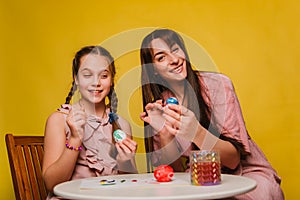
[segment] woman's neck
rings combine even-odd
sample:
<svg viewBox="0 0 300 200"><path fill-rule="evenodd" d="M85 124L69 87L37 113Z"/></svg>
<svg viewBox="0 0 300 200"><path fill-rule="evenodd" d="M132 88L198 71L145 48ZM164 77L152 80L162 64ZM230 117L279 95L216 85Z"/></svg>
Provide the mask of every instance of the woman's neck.
<svg viewBox="0 0 300 200"><path fill-rule="evenodd" d="M177 82L176 84L172 84L171 87L176 97L181 105L184 104L185 96L185 82L183 81L179 83Z"/></svg>

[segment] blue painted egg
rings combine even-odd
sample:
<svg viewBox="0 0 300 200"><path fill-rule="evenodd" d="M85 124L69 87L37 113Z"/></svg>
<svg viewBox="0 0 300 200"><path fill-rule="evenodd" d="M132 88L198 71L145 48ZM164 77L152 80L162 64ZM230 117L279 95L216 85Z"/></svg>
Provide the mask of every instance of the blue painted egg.
<svg viewBox="0 0 300 200"><path fill-rule="evenodd" d="M177 99L175 97L171 97L166 100L166 104L177 104L178 105L179 104Z"/></svg>

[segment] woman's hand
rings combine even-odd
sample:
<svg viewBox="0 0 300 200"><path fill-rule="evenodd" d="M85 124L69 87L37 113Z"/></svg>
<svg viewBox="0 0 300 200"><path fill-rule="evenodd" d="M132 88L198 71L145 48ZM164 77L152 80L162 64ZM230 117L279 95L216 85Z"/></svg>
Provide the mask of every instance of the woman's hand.
<svg viewBox="0 0 300 200"><path fill-rule="evenodd" d="M163 129L165 124L165 120L163 116L162 117L163 111L163 109L162 100L159 100L153 103L149 103L145 106L145 110L146 112L141 113L140 116L141 120L142 120L149 124L155 131L159 132Z"/></svg>
<svg viewBox="0 0 300 200"><path fill-rule="evenodd" d="M181 105L172 104L168 104L168 105L164 107L164 111L163 116L165 118L168 123L164 124L169 133L174 134L172 135L177 135L184 138L189 141L193 142L197 131L200 124L196 117L194 113L185 107Z"/></svg>
<svg viewBox="0 0 300 200"><path fill-rule="evenodd" d="M120 161L125 161L133 159L135 155L137 148L137 143L133 140L127 137L128 138L126 138L120 142L117 142L115 145L118 152L118 155L117 160Z"/></svg>
<svg viewBox="0 0 300 200"><path fill-rule="evenodd" d="M82 139L84 135L84 127L86 123L87 117L84 108L77 106L73 106L70 111L66 119L66 121L71 131L71 137L74 138L82 140Z"/></svg>

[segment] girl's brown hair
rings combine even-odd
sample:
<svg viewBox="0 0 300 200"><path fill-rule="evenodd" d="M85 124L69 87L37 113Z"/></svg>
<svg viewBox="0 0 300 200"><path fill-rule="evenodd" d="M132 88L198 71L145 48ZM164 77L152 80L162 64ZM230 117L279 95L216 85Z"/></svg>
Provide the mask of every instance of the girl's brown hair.
<svg viewBox="0 0 300 200"><path fill-rule="evenodd" d="M117 112L117 102L118 102L116 94L114 88L114 79L116 72L115 68L114 59L108 51L104 48L100 46L87 46L82 48L76 53L72 63L72 74L73 80L71 88L66 98L65 103L65 104L69 104L74 94L77 89L75 82L75 77L77 77L79 68L80 68L81 62L81 58L86 55L91 54L100 55L106 57L110 63L109 66L112 77L112 84L110 92L108 95L109 103L108 107L109 106L112 112Z"/></svg>

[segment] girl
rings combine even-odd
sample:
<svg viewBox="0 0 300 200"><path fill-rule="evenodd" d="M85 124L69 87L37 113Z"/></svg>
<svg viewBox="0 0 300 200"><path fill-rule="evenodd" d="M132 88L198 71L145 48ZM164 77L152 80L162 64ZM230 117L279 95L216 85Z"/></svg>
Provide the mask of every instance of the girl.
<svg viewBox="0 0 300 200"><path fill-rule="evenodd" d="M246 176L256 180L257 188L249 193L235 197L235 199L274 199L279 200L284 198L280 185L281 181L261 150L249 136L246 129L238 100L231 82L229 78L222 74L196 71L192 69L184 43L180 35L169 29L160 29L152 32L144 38L140 52L142 68L142 87L144 111L140 116L145 123L145 129L146 145L153 165L168 164L172 166L175 171L189 171L189 161L188 157L191 150L197 150L202 149L219 151L221 156L222 172L232 174ZM179 100L179 105L173 104L164 105L165 100L172 96ZM157 123L163 119L166 123Z"/></svg>
<svg viewBox="0 0 300 200"><path fill-rule="evenodd" d="M137 149L137 143L132 140L131 129L130 124L123 118L115 114L117 109L117 99L114 87L115 67L113 58L107 50L99 46L87 46L77 52L73 61L73 81L71 89L64 105L58 111L51 114L47 120L45 131L44 147L43 176L47 188L51 193L55 185L69 180L90 177L122 173L137 173L134 157ZM127 138L120 142L114 143L112 136L114 120L116 120L123 131L127 134ZM70 106L70 101L77 87L81 96L78 102ZM110 103L104 103L107 96Z"/></svg>

